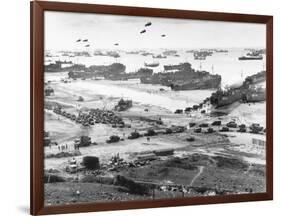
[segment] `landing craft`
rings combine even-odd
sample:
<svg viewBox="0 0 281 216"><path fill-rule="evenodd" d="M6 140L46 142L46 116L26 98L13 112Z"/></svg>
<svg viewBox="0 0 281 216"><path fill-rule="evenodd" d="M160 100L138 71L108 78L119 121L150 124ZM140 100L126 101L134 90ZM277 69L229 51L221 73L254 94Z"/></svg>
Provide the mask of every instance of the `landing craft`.
<svg viewBox="0 0 281 216"><path fill-rule="evenodd" d="M145 24L145 27L151 26L152 24L153 23L149 22Z"/></svg>
<svg viewBox="0 0 281 216"><path fill-rule="evenodd" d="M84 39L83 42L88 42L88 39Z"/></svg>
<svg viewBox="0 0 281 216"><path fill-rule="evenodd" d="M161 37L166 37L166 35L164 34L162 34Z"/></svg>
<svg viewBox="0 0 281 216"><path fill-rule="evenodd" d="M139 33L142 34L146 32L146 30L143 30Z"/></svg>
<svg viewBox="0 0 281 216"><path fill-rule="evenodd" d="M80 42L81 40L82 39L79 39L75 42Z"/></svg>

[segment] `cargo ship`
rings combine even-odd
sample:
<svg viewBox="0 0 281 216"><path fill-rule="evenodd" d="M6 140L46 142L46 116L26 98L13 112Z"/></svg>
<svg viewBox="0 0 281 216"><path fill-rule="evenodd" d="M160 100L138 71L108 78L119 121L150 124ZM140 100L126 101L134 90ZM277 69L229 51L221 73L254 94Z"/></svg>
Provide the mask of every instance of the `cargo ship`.
<svg viewBox="0 0 281 216"><path fill-rule="evenodd" d="M263 58L263 56L262 55L254 56L244 55L246 56L242 56L237 59L242 60L262 60Z"/></svg>
<svg viewBox="0 0 281 216"><path fill-rule="evenodd" d="M165 50L167 51L163 51L163 55L168 56L173 56L177 55L177 51L175 50Z"/></svg>
<svg viewBox="0 0 281 216"><path fill-rule="evenodd" d="M96 50L93 55L98 56L107 56L117 58L121 57L120 56L120 54L119 53L115 51L111 51L103 52L99 50Z"/></svg>
<svg viewBox="0 0 281 216"><path fill-rule="evenodd" d="M207 56L210 56L214 53L211 51L196 51L193 53L194 59L195 60L205 60Z"/></svg>
<svg viewBox="0 0 281 216"><path fill-rule="evenodd" d="M158 67L159 66L159 62L153 62L151 63L144 63L144 66L149 67Z"/></svg>
<svg viewBox="0 0 281 216"><path fill-rule="evenodd" d="M248 53L244 56L242 56L237 59L241 60L262 60L263 58L262 53L258 51L252 51Z"/></svg>

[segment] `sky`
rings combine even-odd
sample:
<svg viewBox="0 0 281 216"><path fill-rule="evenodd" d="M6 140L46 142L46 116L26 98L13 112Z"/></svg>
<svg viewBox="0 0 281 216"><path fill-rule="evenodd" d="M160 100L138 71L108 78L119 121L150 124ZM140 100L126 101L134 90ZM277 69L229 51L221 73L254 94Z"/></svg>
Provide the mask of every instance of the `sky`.
<svg viewBox="0 0 281 216"><path fill-rule="evenodd" d="M46 11L44 20L45 38L45 49L48 50L52 49L57 50L75 50L85 49L85 43L76 42L77 39L89 39L90 48L86 49L112 49L116 48L115 43L119 43L118 48L126 50L139 49L175 48L179 49L208 48L265 48L266 38L266 26L262 24L226 22L193 20L165 18L144 17L112 15L63 12ZM145 28L144 25L148 22L152 22L151 26ZM142 29L146 29L147 33L139 34ZM167 37L160 37L163 33Z"/></svg>

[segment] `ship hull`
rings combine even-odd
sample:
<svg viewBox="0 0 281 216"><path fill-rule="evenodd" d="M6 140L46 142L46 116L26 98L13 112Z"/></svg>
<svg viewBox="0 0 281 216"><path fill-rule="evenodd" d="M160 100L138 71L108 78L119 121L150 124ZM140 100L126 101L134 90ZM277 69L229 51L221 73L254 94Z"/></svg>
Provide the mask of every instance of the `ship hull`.
<svg viewBox="0 0 281 216"><path fill-rule="evenodd" d="M237 59L242 60L261 60L264 58L262 57L240 57Z"/></svg>

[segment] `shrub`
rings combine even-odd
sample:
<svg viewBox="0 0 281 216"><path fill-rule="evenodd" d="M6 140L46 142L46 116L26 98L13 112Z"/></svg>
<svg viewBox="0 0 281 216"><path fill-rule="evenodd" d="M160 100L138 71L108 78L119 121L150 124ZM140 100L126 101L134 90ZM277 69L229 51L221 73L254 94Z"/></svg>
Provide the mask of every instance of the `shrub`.
<svg viewBox="0 0 281 216"><path fill-rule="evenodd" d="M83 158L83 165L88 169L98 169L100 168L99 159L98 157L92 156L86 156L84 157Z"/></svg>
<svg viewBox="0 0 281 216"><path fill-rule="evenodd" d="M81 135L80 140L79 146L82 147L89 146L91 143L91 138L87 136L82 136Z"/></svg>
<svg viewBox="0 0 281 216"><path fill-rule="evenodd" d="M130 193L144 195L149 194L149 187L146 186L135 182L132 180L120 175L117 175L114 180L114 185L117 185L125 187L129 190Z"/></svg>
<svg viewBox="0 0 281 216"><path fill-rule="evenodd" d="M48 173L46 174L44 174L44 183L51 183L60 182L64 182L66 181L65 178L64 178L60 176Z"/></svg>

